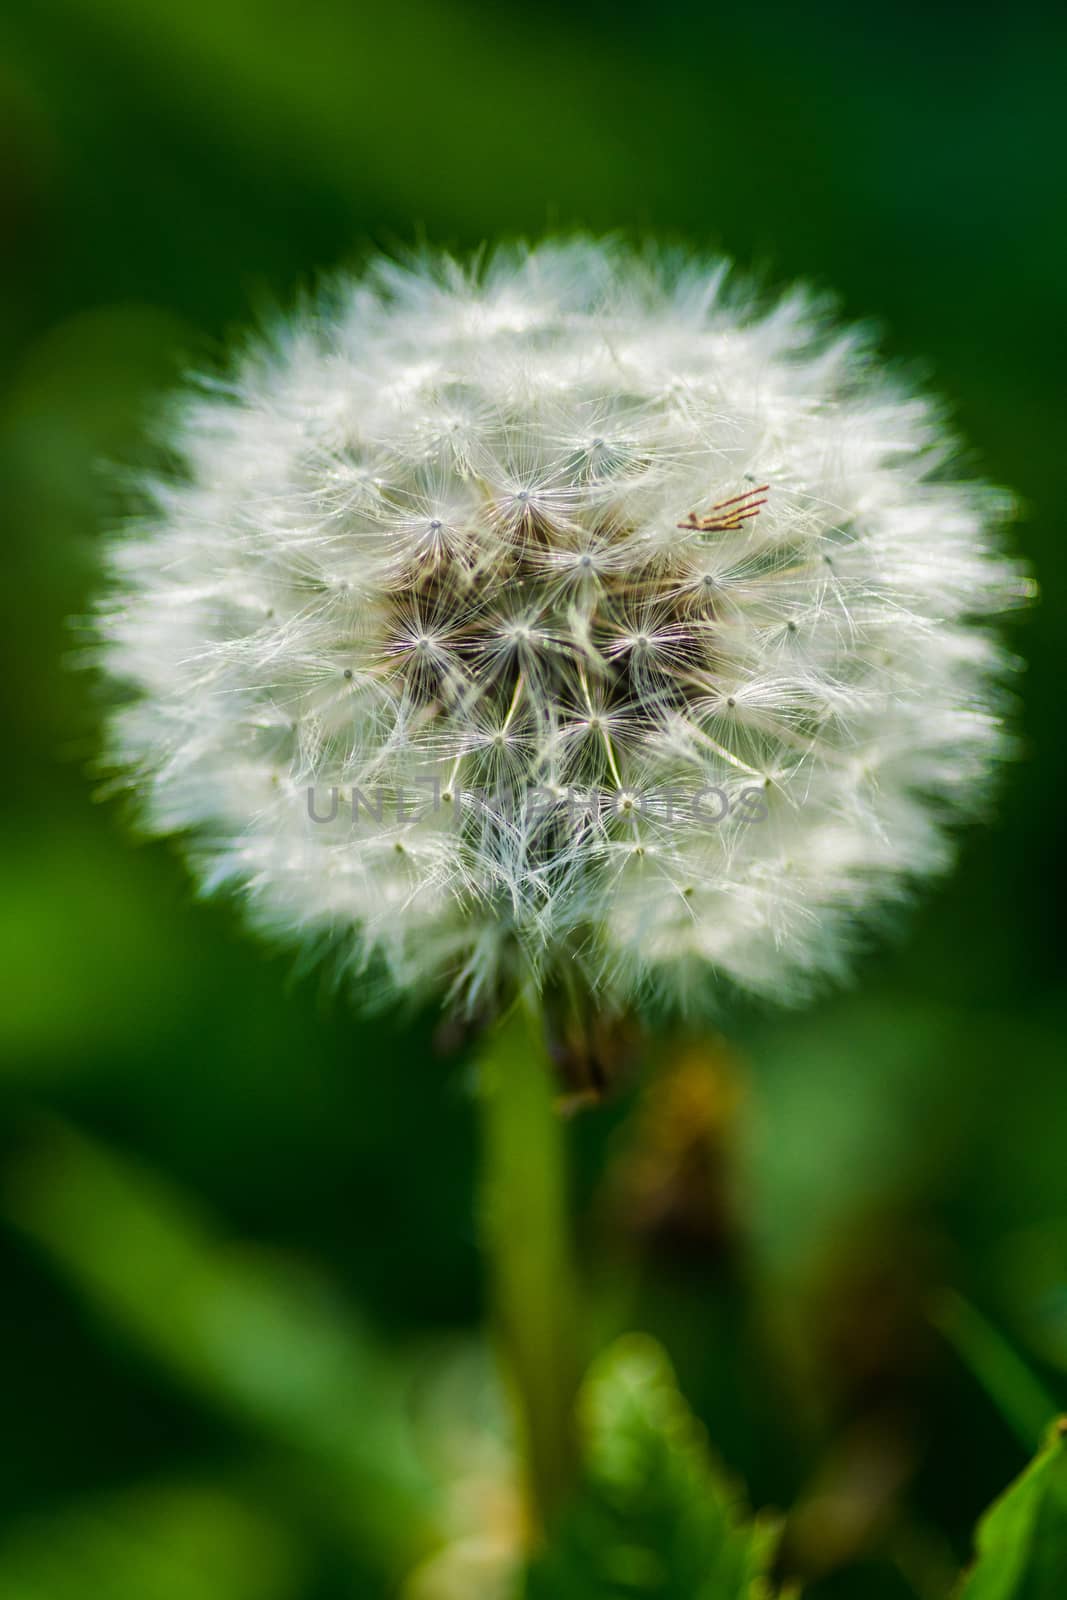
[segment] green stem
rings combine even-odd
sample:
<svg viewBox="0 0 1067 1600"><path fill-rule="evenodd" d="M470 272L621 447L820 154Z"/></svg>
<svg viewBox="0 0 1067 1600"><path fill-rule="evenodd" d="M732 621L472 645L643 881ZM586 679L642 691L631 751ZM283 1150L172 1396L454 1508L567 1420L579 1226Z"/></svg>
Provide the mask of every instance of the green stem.
<svg viewBox="0 0 1067 1600"><path fill-rule="evenodd" d="M575 1309L575 1280L570 1250L564 1127L554 1105L554 1081L539 1017L520 1006L493 1032L482 1060L481 1097L483 1112L484 1172L483 1211L485 1241L490 1263L494 1315L502 1350L505 1375L514 1396L527 1477L532 1537L540 1539L567 1492L575 1468L574 1405L580 1366Z"/></svg>

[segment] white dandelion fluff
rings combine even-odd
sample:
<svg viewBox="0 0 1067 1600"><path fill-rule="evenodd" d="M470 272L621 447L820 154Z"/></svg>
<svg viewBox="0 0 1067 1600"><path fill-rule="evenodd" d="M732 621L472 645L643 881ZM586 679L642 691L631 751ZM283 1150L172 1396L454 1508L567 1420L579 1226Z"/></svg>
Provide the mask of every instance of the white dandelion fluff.
<svg viewBox="0 0 1067 1600"><path fill-rule="evenodd" d="M114 718L111 757L141 798L150 830L185 833L205 887L237 887L259 926L290 939L333 946L353 970L385 973L403 991L446 985L459 1006L488 1005L515 985L576 984L609 1009L657 992L673 1003L713 997L721 978L786 1000L844 965L866 913L949 859L948 824L982 797L1004 743L995 694L1005 661L982 621L1020 597L1024 582L989 538L1011 507L999 491L950 477L953 448L936 407L887 376L863 331L834 327L823 304L801 291L769 305L718 268L583 240L496 252L471 267L431 256L405 267L382 261L251 344L224 380L205 381L178 402L166 438L177 468L147 485L147 510L113 547L114 582L99 621L107 670L130 691Z"/></svg>

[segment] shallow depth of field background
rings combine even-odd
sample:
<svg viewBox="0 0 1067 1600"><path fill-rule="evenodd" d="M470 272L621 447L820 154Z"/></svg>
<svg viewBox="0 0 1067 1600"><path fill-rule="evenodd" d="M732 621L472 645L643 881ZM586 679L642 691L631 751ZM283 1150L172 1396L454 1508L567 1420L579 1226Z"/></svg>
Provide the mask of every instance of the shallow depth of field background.
<svg viewBox="0 0 1067 1600"><path fill-rule="evenodd" d="M891 356L932 377L970 441L975 468L1019 490L1025 513L1011 536L1037 566L1043 600L1012 632L1029 669L1022 680L1024 759L1007 779L996 824L967 836L960 866L864 964L857 987L793 1016L737 1008L723 1020L732 1043L679 1042L658 1079L575 1121L579 1226L600 1325L648 1327L668 1344L686 1394L756 1505L802 1503L791 1544L818 1600L921 1596L966 1551L973 1518L1023 1463L1049 1404L1067 1409L1067 1008L1058 943L1063 921L1064 290L1067 268L1060 119L1067 25L1025 2L991 13L795 5L547 5L509 9L476 0L395 0L383 7L206 0L35 0L0 19L0 688L7 775L0 791L0 1389L0 1600L377 1600L420 1548L419 1507L433 1480L474 1473L477 1521L506 1546L511 1524L496 1405L478 1332L483 1292L477 1245L476 1125L466 1058L435 1049L433 1019L360 1021L317 980L245 939L230 907L196 905L174 850L130 841L117 806L93 799L100 695L65 664L98 573L101 530L119 499L100 461L137 459L144 406L185 367L210 359L228 333L337 264L420 238L457 247L554 226L651 231L839 290L845 313L883 321Z"/></svg>

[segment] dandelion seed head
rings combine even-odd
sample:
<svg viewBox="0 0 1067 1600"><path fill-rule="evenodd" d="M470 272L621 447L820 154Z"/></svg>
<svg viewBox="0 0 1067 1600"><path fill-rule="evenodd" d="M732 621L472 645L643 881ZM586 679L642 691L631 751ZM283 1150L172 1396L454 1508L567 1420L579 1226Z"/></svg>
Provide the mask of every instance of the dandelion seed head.
<svg viewBox="0 0 1067 1600"><path fill-rule="evenodd" d="M260 928L292 942L330 946L353 972L386 974L389 993L445 989L456 1007L484 1008L520 984L580 983L606 1009L658 996L672 1003L712 1004L724 981L786 1001L845 969L863 921L951 858L951 822L979 805L1006 742L998 706L1006 662L986 619L1021 598L1025 584L992 535L1011 507L1000 491L951 477L952 447L937 407L885 372L864 330L838 328L822 303L800 290L768 303L724 268L583 240L489 253L475 267L428 255L406 266L383 260L250 344L225 377L190 389L175 406L167 442L178 468L145 486L145 509L112 545L112 585L98 618L104 663L125 694L113 720L109 757L137 795L149 830L184 833L204 888L237 890Z"/></svg>

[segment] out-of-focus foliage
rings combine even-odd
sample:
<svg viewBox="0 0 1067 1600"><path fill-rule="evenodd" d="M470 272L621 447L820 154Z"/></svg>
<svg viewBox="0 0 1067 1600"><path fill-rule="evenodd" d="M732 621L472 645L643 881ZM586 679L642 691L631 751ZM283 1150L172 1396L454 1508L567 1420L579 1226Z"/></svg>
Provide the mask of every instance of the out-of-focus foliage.
<svg viewBox="0 0 1067 1600"><path fill-rule="evenodd" d="M52 1516L28 1519L16 1535L0 1545L0 1593L12 1600L78 1600L90 1594L97 1600L182 1600L195 1593L207 1600L273 1600L293 1593L298 1578L291 1545L267 1520L224 1485L148 1484L124 1494L97 1499Z"/></svg>
<svg viewBox="0 0 1067 1600"><path fill-rule="evenodd" d="M1025 513L1014 540L1036 564L1044 598L1011 637L1026 660L1021 761L1006 780L993 823L967 840L959 872L901 921L902 938L869 957L856 990L796 1015L727 1013L721 1042L694 1040L572 1126L588 1345L643 1327L669 1350L682 1394L754 1504L789 1511L779 1561L814 1600L933 1600L953 1592L978 1513L1016 1476L1067 1392L1067 1085L1064 1071L1062 673L1067 565L1062 532L1063 284L1067 277L1060 127L1067 21L1033 0L995 11L813 4L491 7L482 0L399 0L385 8L230 0L13 0L0 12L0 516L0 687L8 781L0 789L0 1389L0 1600L293 1600L379 1600L410 1561L425 1599L486 1600L505 1591L521 1535L505 1408L485 1373L474 1122L465 1054L438 1051L432 1018L355 1019L340 1000L248 941L225 906L193 906L180 864L165 846L132 846L116 802L93 803L101 700L67 663L98 576L99 532L123 498L101 461L144 462L146 408L179 371L211 361L229 331L327 269L422 235L459 247L555 225L654 231L838 289L845 313L883 320L891 359L926 362L988 475L1019 490Z"/></svg>
<svg viewBox="0 0 1067 1600"><path fill-rule="evenodd" d="M282 1260L220 1244L187 1203L70 1133L54 1129L9 1172L9 1210L16 1221L62 1263L76 1285L139 1346L193 1391L300 1460L305 1483L293 1493L315 1493L320 1511L331 1515L382 1563L383 1570L406 1573L421 1550L433 1542L431 1486L412 1439L404 1386L389 1359L339 1307L326 1287Z"/></svg>
<svg viewBox="0 0 1067 1600"><path fill-rule="evenodd" d="M660 1347L646 1337L632 1336L617 1342L595 1362L579 1400L580 1433L584 1454L584 1477L573 1508L567 1512L551 1549L534 1565L525 1588L529 1600L599 1600L638 1592L674 1600L756 1600L757 1592L770 1595L766 1582L776 1543L776 1529L748 1522L733 1492L710 1461L702 1431L676 1388L673 1372Z"/></svg>
<svg viewBox="0 0 1067 1600"><path fill-rule="evenodd" d="M1067 1589L1067 1451L1064 1446L1065 1424L1059 1424L1045 1450L982 1518L977 1535L978 1558L962 1589L959 1600L1057 1600Z"/></svg>

